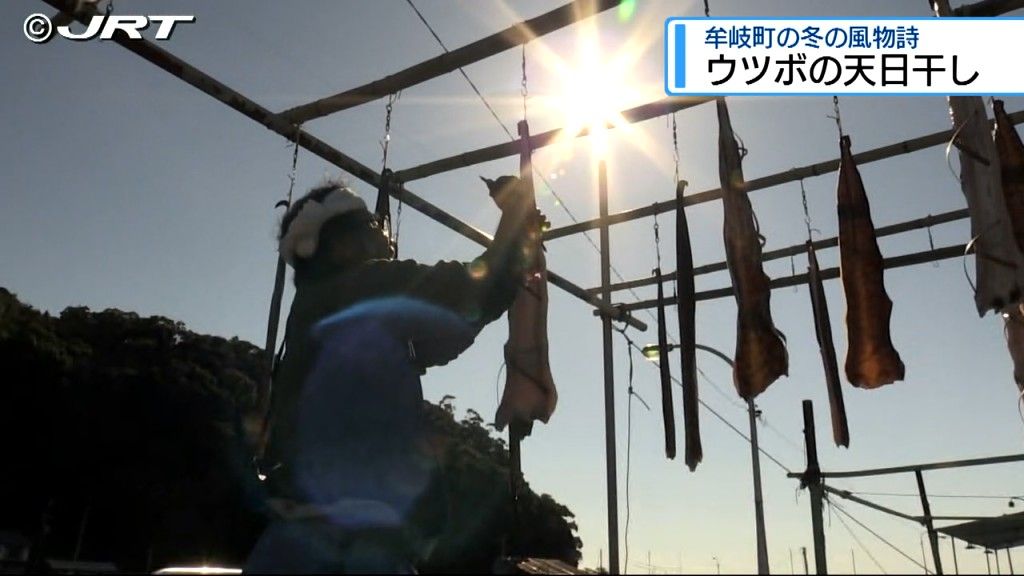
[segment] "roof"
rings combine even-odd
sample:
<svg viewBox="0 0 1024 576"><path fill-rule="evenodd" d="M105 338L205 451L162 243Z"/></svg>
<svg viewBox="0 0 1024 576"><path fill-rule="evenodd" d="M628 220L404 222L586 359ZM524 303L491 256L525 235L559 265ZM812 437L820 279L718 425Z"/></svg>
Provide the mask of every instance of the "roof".
<svg viewBox="0 0 1024 576"><path fill-rule="evenodd" d="M996 550L1016 547L1024 545L1024 511L1013 514L973 521L936 529L937 531L982 548Z"/></svg>

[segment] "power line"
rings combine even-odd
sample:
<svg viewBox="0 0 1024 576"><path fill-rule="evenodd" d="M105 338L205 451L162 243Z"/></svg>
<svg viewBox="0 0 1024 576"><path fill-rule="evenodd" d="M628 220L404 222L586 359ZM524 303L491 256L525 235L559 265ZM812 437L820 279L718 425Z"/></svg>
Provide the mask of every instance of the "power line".
<svg viewBox="0 0 1024 576"><path fill-rule="evenodd" d="M867 548L856 534L851 530L849 526L843 518L836 514L836 518L851 537L861 549L872 561L877 567L882 574L887 574L887 572ZM829 507L834 506L834 503L828 500Z"/></svg>
<svg viewBox="0 0 1024 576"><path fill-rule="evenodd" d="M845 516L849 519L912 563L925 571L926 575L932 573L928 568L915 560L885 538L858 520L837 503L832 501L828 494L824 496L836 510L838 512Z"/></svg>
<svg viewBox="0 0 1024 576"><path fill-rule="evenodd" d="M729 428L749 443L752 442L749 436L744 433L727 419L709 405L702 399L698 398L698 403ZM783 470L788 473L792 473L792 470L787 467L769 453L762 447L758 445L758 451ZM682 387L682 383L674 375L670 377L676 385ZM630 346L642 353L642 348L638 347L635 343L630 342Z"/></svg>
<svg viewBox="0 0 1024 576"><path fill-rule="evenodd" d="M460 66L459 71L475 93L511 140L517 140L478 88ZM555 198L558 204L574 223L580 222L560 197L541 172L534 168L534 172L541 180ZM445 52L449 53L448 49L437 33L411 0L406 0L420 20ZM750 438L742 432L702 400L698 399L699 403L747 441L751 442ZM764 449L759 447L759 451L777 465L788 473L792 472ZM600 253L600 249L588 233L584 230L583 235L595 251ZM619 280L624 282L625 278L614 266L610 266L610 270ZM718 385L701 372L702 376L721 394L727 397L724 392L718 389ZM639 302L641 297L631 288L628 290L635 300ZM763 422L764 426L784 438L781 432ZM630 341L630 345L642 353L642 350ZM677 378L672 377L673 381L681 387L681 383ZM654 314L649 310L644 310L654 320Z"/></svg>

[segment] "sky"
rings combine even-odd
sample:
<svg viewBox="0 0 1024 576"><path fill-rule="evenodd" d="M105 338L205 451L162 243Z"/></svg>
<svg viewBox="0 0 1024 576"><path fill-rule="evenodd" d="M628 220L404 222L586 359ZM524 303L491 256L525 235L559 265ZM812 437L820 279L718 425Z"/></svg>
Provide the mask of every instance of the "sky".
<svg viewBox="0 0 1024 576"><path fill-rule="evenodd" d="M24 17L53 9L36 0L9 0L0 39L0 126L7 138L0 159L0 284L34 307L56 314L66 307L116 308L183 321L191 330L263 343L275 267L275 203L287 194L291 161L289 142L111 42L30 44L20 30ZM820 462L824 470L849 470L1019 453L1024 431L1000 318L978 318L961 259L886 271L885 285L893 301L892 338L907 367L906 380L871 392L844 386L852 440L850 449L835 448L829 433L827 399L806 286L775 290L771 302L775 323L787 335L791 371L759 397L761 446L783 465L761 458L770 566L775 574L801 570L800 548L812 546L808 495L785 472L803 470L801 400L814 401ZM216 2L115 2L115 13L195 14L161 46L270 109L279 111L383 77L440 53L440 47L405 1ZM664 457L657 367L634 354L633 388L652 409L629 399L629 351L617 334L614 351L621 553L629 571L709 572L751 572L756 566L749 443L704 409L701 414L705 461L694 471ZM550 494L576 513L585 567L608 561L601 324L587 305L553 287L549 315L551 364L560 397L556 414L523 443L523 469L533 489ZM703 15L699 2L640 0L630 19L613 10L527 44L527 117L534 134L563 126L569 110L609 97L621 110L663 98L661 42L665 17ZM401 169L509 139L458 72L406 89L394 106L388 166ZM743 167L748 180L839 156L831 97L750 97L728 99L734 127L749 150ZM941 146L861 166L876 227L966 206ZM671 125L661 117L608 133L610 212L642 207L675 196ZM857 152L949 128L948 109L942 97L843 97L840 102L843 124ZM547 177L554 194L538 182L539 205L556 227L598 216L593 146L587 139L535 151L535 164ZM458 412L473 409L490 419L497 405L506 321L488 326L468 353L423 378L426 397L454 396ZM458 47L561 5L560 0L421 0L416 4L449 48ZM1024 463L925 473L926 488L934 495L983 495L1001 498L932 498L934 515L996 515L1009 512L1005 496L1020 495ZM518 173L518 158L511 157L415 181L408 189L483 231L493 231L499 216L478 177ZM710 0L712 16L928 16L925 1ZM306 124L305 129L375 170L380 170L386 101L379 100ZM830 509L825 519L831 570L922 570L859 526ZM694 192L718 187L714 107L703 105L677 113L681 174ZM464 68L511 132L522 115L520 51L516 48ZM480 247L408 208L400 216L400 255L424 262L472 259ZM751 193L768 251L802 242L806 234L797 182ZM611 263L625 279L648 278L657 261L652 218L611 227ZM745 431L748 418L724 362L700 352L701 398L733 425ZM548 267L585 288L599 284L599 254L579 235L548 242ZM723 260L721 205L713 202L687 209L696 265ZM735 302L723 298L698 304L698 341L731 354L735 345ZM922 527L841 501L838 505L920 563ZM832 481L837 489L902 494L871 498L910 514L921 514L913 475ZM836 235L835 173L805 179L811 221L823 238ZM597 31L607 83L590 96L571 83L586 25ZM295 194L343 172L305 151L299 151ZM840 362L846 350L842 286L831 280L825 285ZM885 257L926 250L930 235L923 230L880 239ZM962 221L932 228L936 248L969 241L969 227ZM674 270L674 217L659 216L663 267ZM765 271L774 278L806 270L805 258L767 262ZM984 571L984 555L958 545L960 570ZM651 329L626 333L640 345L656 341L654 316L638 313ZM697 290L728 286L728 274L698 276ZM652 289L615 294L616 302L652 298ZM838 265L838 252L833 248L817 254L824 268ZM376 191L348 176L370 203ZM1007 111L1024 109L1024 98L1007 98ZM949 541L942 542L943 562L953 564ZM670 310L669 335L679 334Z"/></svg>

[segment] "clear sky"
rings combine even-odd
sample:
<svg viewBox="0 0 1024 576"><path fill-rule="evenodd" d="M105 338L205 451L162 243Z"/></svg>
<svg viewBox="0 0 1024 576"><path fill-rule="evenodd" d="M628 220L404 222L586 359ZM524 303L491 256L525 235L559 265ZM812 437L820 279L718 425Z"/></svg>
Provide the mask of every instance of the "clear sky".
<svg viewBox="0 0 1024 576"><path fill-rule="evenodd" d="M53 10L36 0L9 0L0 40L0 122L6 143L0 156L0 283L37 308L56 313L67 306L112 307L174 318L196 331L263 343L275 261L275 202L286 194L292 152L287 141L110 42L30 44L20 30L26 15ZM888 271L885 284L894 303L892 337L907 366L907 380L872 392L845 387L852 441L848 451L831 444L826 395L806 287L774 291L773 318L788 338L791 372L760 397L762 446L792 471L803 469L801 399L815 401L820 459L825 470L857 469L1021 452L1022 425L1000 318L977 316L960 259ZM440 53L440 49L405 1L360 2L115 2L116 13L195 13L198 22L181 27L164 47L272 110L281 110L371 81ZM749 445L705 410L701 413L705 460L694 474L663 456L657 369L637 356L634 387L653 409L633 403L631 434L627 434L627 348L617 335L615 355L621 529L626 527L626 448L631 455L629 494L629 570L644 572L650 559L660 570L711 571L719 558L723 573L756 569ZM565 503L577 514L586 565L595 567L607 549L600 323L588 307L558 289L551 289L550 345L560 404L550 424L537 426L524 446L524 470L533 487ZM457 72L404 91L394 109L390 159L399 169L508 139ZM750 179L838 156L830 97L730 98L733 125L750 151L743 168ZM861 167L877 227L959 208L965 203L940 146ZM663 97L661 47L664 18L703 14L698 2L641 1L630 20L612 11L594 18L605 58L636 52L624 79L607 76L624 109ZM655 119L609 134L611 210L616 212L670 199L674 192L671 134L665 119ZM857 152L949 127L945 98L841 98L843 124ZM506 329L504 319L485 329L474 348L449 366L430 371L423 384L430 399L453 394L458 409L494 415ZM416 4L451 49L561 5L561 1L422 0ZM773 572L789 573L791 553L800 571L799 548L811 545L808 496L773 463L762 459L769 551ZM566 115L551 103L566 91L565 77L551 62L578 62L578 25L527 45L528 115L534 133L560 127ZM481 229L492 231L499 215L477 177L516 173L518 159L508 158L411 183L409 189ZM929 15L926 1L711 0L713 16ZM579 220L598 214L590 144L583 138L568 148L538 150L534 161ZM371 167L380 169L385 101L377 101L308 124L309 131ZM703 105L677 114L682 175L696 192L718 186L714 108ZM427 262L473 258L479 247L407 208L401 215L401 256ZM769 250L800 243L805 235L798 184L792 183L751 194ZM512 50L465 68L512 131L521 116L519 50ZM1021 495L1022 464L925 474L933 494ZM647 277L656 264L651 219L612 228L612 262L625 279ZM584 287L599 283L599 256L584 238L572 237L548 243L549 267ZM700 354L702 399L743 430L747 420L724 363ZM721 207L713 202L688 211L697 265L723 260ZM735 336L735 304L723 299L698 305L698 340L732 354ZM846 503L843 507L920 562L921 527ZM829 563L835 572L875 567L834 513L826 519ZM836 233L835 173L805 180L814 227L826 238ZM1008 512L1006 499L933 499L933 513L985 515ZM912 475L833 483L845 489L912 494L917 489ZM921 570L853 524L852 531L887 571ZM340 171L308 153L300 152L297 179L299 193ZM840 362L846 349L841 286L832 280L826 286ZM881 240L887 257L929 248L924 230ZM970 235L965 221L933 228L935 246L964 243ZM673 217L660 217L666 270L674 268ZM539 202L556 227L572 221L552 195L542 192ZM805 258L766 264L773 278L806 269ZM921 513L916 497L895 496L876 499L911 514ZM959 547L960 569L984 570L984 555ZM727 274L698 277L698 289L725 286ZM653 328L630 336L641 344L655 341L653 318L640 314ZM838 264L836 250L819 252L823 268ZM1024 98L1009 98L1008 111L1024 109ZM953 559L946 541L941 549L948 570ZM376 192L353 182L371 203Z"/></svg>

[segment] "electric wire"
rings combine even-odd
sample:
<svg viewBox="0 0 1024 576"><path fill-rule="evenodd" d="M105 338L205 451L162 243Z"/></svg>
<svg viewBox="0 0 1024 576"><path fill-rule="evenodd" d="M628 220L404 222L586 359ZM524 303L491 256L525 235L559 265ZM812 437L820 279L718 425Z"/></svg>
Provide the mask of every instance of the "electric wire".
<svg viewBox="0 0 1024 576"><path fill-rule="evenodd" d="M901 549L857 519L836 502L831 502L831 506L835 507L836 511L843 515L895 551L903 557L918 567L924 570L927 575L933 573L926 567L901 550ZM830 500L829 496L826 494L824 499Z"/></svg>
<svg viewBox="0 0 1024 576"><path fill-rule="evenodd" d="M849 526L842 516L836 515L835 517L850 536L861 549L873 562L882 574L889 574L885 569ZM831 500L826 500L831 508L834 504Z"/></svg>
<svg viewBox="0 0 1024 576"><path fill-rule="evenodd" d="M459 71L476 94L512 141L516 139L475 84L460 66ZM575 215L560 197L541 172L534 169L535 175L539 177L565 213L575 223L579 222ZM449 53L448 49L437 33L411 0L406 1L445 52ZM701 405L750 443L751 439L703 401L698 399ZM770 460L788 472L791 471L760 446L758 450ZM600 253L600 249L590 235L584 230L583 235L594 250ZM614 266L610 266L611 272L621 281L625 281L624 277ZM631 288L628 290L635 300L639 302L640 296ZM780 431L761 423L781 437L785 438ZM712 384L713 388L718 389L718 385L705 376L705 380ZM630 342L631 347L643 352L635 343ZM672 376L673 381L681 387L680 381ZM645 312L654 319L654 315L649 309ZM723 391L717 390L723 396L728 397ZM705 1L705 12L709 11Z"/></svg>

